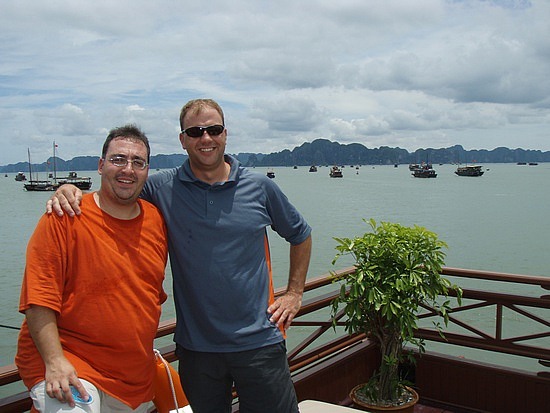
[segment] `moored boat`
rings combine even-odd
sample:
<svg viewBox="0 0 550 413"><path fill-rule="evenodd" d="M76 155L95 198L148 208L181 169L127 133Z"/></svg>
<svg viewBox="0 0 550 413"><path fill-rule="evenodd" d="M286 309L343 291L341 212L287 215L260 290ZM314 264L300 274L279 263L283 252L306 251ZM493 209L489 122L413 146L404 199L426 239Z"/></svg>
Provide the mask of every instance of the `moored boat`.
<svg viewBox="0 0 550 413"><path fill-rule="evenodd" d="M48 179L49 180L31 180L27 181L24 185L24 189L27 191L54 191L60 186L58 183L54 183L52 180Z"/></svg>
<svg viewBox="0 0 550 413"><path fill-rule="evenodd" d="M459 166L455 172L458 176L467 176L474 177L481 176L485 173L484 172L481 165L468 165L464 166Z"/></svg>
<svg viewBox="0 0 550 413"><path fill-rule="evenodd" d="M15 177L15 181L25 181L27 180L26 175L22 172L18 172Z"/></svg>
<svg viewBox="0 0 550 413"><path fill-rule="evenodd" d="M92 181L91 177L79 177L75 171L70 171L67 177L57 178L56 177L58 185L69 184L75 185L77 187L82 190L89 190L92 185Z"/></svg>
<svg viewBox="0 0 550 413"><path fill-rule="evenodd" d="M435 170L431 167L431 164L422 164L421 166L413 170L412 175L413 176L417 178L436 178L437 174Z"/></svg>
<svg viewBox="0 0 550 413"><path fill-rule="evenodd" d="M44 180L32 179L32 165L30 157L30 149L28 150L29 166L29 172L30 178L28 182L23 185L26 191L54 191L60 186L64 184L72 184L82 190L89 190L92 185L92 177L79 177L75 171L70 171L66 177L57 177L56 162L56 148L57 146L54 140L53 147L53 172L48 174L48 179Z"/></svg>
<svg viewBox="0 0 550 413"><path fill-rule="evenodd" d="M23 185L26 191L54 191L60 186L56 180L56 162L55 149L56 145L54 140L53 147L53 174L49 174L46 180L33 179L31 158L30 155L30 149L28 149L29 176L29 181Z"/></svg>
<svg viewBox="0 0 550 413"><path fill-rule="evenodd" d="M310 166L309 171L310 172L317 172L317 167L315 165L311 165L313 166Z"/></svg>
<svg viewBox="0 0 550 413"><path fill-rule="evenodd" d="M343 176L342 170L339 167L335 165L336 166L332 166L329 173L329 176L333 178L342 178Z"/></svg>
<svg viewBox="0 0 550 413"><path fill-rule="evenodd" d="M269 169L266 174L266 176L272 179L275 178L275 172L271 169Z"/></svg>

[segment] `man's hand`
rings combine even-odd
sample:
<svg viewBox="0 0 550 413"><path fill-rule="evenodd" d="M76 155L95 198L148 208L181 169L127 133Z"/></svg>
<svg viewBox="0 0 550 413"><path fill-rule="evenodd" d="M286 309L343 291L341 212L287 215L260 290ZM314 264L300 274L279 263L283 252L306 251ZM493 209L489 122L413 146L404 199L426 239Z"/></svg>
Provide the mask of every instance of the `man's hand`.
<svg viewBox="0 0 550 413"><path fill-rule="evenodd" d="M46 203L46 213L50 214L54 211L58 216L62 216L65 212L72 217L81 213L80 206L82 198L82 190L71 184L65 184L60 186L52 196Z"/></svg>
<svg viewBox="0 0 550 413"><path fill-rule="evenodd" d="M280 326L283 325L285 330L289 328L295 316L301 307L302 299L302 294L288 290L284 295L278 298L272 305L268 307L268 311L271 315L270 321Z"/></svg>
<svg viewBox="0 0 550 413"><path fill-rule="evenodd" d="M76 387L84 399L88 400L88 394L77 376L76 370L64 354L59 337L56 312L50 308L36 305L32 305L25 312L26 319L31 336L44 362L45 368L45 391L49 397L55 398L61 402L66 402L73 408L75 404L69 385L72 385Z"/></svg>
<svg viewBox="0 0 550 413"><path fill-rule="evenodd" d="M52 398L55 398L62 403L68 403L70 407L75 407L75 402L71 392L70 385L74 386L78 391L84 400L88 400L89 396L84 386L78 378L76 371L70 362L64 357L60 357L57 359L53 360L46 364L45 381L45 387L47 395Z"/></svg>

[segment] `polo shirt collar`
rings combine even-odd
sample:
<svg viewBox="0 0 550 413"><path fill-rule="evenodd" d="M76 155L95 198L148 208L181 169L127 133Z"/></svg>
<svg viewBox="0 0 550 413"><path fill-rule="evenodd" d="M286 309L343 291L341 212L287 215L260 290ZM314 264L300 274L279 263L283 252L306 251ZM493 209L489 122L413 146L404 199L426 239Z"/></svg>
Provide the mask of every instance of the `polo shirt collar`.
<svg viewBox="0 0 550 413"><path fill-rule="evenodd" d="M198 183L210 186L210 185L202 181L195 176L190 166L189 157L184 162L178 173L178 178L182 181L187 182ZM224 154L224 158L225 162L229 163L230 167L229 177L227 181L223 183L217 183L214 185L221 185L232 182L236 182L238 179L238 175L240 164L239 160L228 154Z"/></svg>

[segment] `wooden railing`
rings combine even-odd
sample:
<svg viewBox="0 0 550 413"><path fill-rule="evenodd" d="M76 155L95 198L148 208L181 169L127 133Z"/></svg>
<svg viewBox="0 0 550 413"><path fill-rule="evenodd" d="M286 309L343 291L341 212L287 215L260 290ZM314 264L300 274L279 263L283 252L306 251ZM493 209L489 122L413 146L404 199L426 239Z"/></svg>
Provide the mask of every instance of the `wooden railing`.
<svg viewBox="0 0 550 413"><path fill-rule="evenodd" d="M444 340L435 330L423 325L418 331L418 337L431 341L530 358L539 361L541 368L538 376L550 379L550 296L544 293L550 289L550 277L530 276L459 269L445 267L442 272L463 288L463 300L461 305L454 303L451 314L449 327L445 331ZM333 276L328 274L309 280L306 285L302 306L289 331L289 341L299 333L303 340L289 349L288 356L289 364L294 377L299 377L302 372L322 360L332 357L352 347L368 342L364 335L351 336L334 329L330 315L330 304L339 292L339 286L335 280L355 269L349 268L338 272ZM31 407L26 391L0 398L0 412L23 412ZM504 310L521 317L532 326L529 334L510 334L510 329L506 328L510 322ZM9 365L0 367L0 387L20 381L16 366ZM484 320L476 316L466 321L460 315L479 310L493 310L489 318L494 324L494 330L489 333L479 322L487 324L487 315ZM174 333L175 319L160 323L156 338L169 336ZM174 344L159 348L167 360L175 362ZM421 311L420 320L429 321L434 315L434 310L427 307ZM532 286L534 292L530 294L510 294L520 286ZM475 279L484 281L483 289L470 289L468 279ZM276 295L284 294L284 290L277 290Z"/></svg>

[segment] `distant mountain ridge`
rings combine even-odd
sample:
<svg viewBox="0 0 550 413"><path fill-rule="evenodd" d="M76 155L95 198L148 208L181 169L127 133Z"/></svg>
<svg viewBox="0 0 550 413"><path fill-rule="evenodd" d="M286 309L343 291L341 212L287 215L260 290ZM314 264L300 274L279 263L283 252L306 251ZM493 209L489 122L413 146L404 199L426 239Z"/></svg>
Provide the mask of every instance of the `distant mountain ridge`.
<svg viewBox="0 0 550 413"><path fill-rule="evenodd" d="M550 162L550 151L543 152L539 150L512 149L501 147L491 150L465 150L460 144L447 148L434 149L434 148L419 149L411 153L404 149L382 146L378 148L370 149L359 143L342 144L324 139L318 139L311 142L307 142L291 150L286 149L282 151L269 154L253 153L240 153L235 155L244 166L276 166L343 165L381 165L404 164L427 162L435 164L464 163L506 163L529 162ZM97 169L99 157L89 156L79 156L67 161L56 157L56 170L61 171L72 171L93 170ZM187 157L184 153L167 155L163 154L151 156L151 169L166 169L180 166ZM27 161L18 163L0 166L0 172L16 172L29 170ZM51 170L52 158L41 164L33 164L33 171L40 172Z"/></svg>

